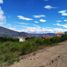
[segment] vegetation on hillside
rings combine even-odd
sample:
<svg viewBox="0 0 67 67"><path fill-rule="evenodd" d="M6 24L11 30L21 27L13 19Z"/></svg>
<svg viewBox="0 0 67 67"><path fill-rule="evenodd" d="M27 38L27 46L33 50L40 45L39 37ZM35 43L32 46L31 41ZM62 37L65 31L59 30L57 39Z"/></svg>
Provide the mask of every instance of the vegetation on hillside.
<svg viewBox="0 0 67 67"><path fill-rule="evenodd" d="M1 36L0 41L0 64L1 64L5 63L11 65L9 64L13 64L15 61L19 61L20 60L20 56L30 53L39 49L39 47L44 46L48 46L55 45L55 43L57 43L67 40L67 34L65 34L60 37L54 36L56 37L48 38L31 38L23 42L19 42L18 39L6 38L2 38Z"/></svg>

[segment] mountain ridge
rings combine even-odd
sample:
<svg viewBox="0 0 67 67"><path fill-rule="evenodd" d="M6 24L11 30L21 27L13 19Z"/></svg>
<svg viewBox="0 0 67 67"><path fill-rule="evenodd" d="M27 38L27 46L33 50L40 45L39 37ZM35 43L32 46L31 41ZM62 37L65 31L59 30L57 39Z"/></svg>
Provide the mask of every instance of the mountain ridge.
<svg viewBox="0 0 67 67"><path fill-rule="evenodd" d="M39 37L48 36L46 35L51 36L56 36L56 33L47 33L39 34L41 33L38 34L32 33L20 32L16 31L3 27L0 26L0 37L10 37L14 38L23 37ZM65 31L65 33L66 33L66 32Z"/></svg>

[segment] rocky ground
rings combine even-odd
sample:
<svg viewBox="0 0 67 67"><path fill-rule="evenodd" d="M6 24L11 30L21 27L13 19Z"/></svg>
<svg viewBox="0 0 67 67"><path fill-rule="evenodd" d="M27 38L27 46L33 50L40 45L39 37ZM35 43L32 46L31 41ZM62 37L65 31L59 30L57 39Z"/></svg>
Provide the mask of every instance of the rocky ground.
<svg viewBox="0 0 67 67"><path fill-rule="evenodd" d="M67 67L67 41L65 42L60 43L61 45L50 47L46 49L45 48L36 52L30 54L23 57L23 58L20 62L16 63L15 64L10 66L11 67Z"/></svg>

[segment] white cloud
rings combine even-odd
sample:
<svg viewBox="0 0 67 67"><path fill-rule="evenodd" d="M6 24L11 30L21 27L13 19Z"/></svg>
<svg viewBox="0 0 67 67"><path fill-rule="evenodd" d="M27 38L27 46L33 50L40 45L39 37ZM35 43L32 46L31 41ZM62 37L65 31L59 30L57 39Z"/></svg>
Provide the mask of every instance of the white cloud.
<svg viewBox="0 0 67 67"><path fill-rule="evenodd" d="M64 20L64 22L67 22L67 20Z"/></svg>
<svg viewBox="0 0 67 67"><path fill-rule="evenodd" d="M4 23L6 20L6 15L5 17L4 12L0 6L0 24Z"/></svg>
<svg viewBox="0 0 67 67"><path fill-rule="evenodd" d="M3 12L1 5L0 8L0 26L4 24L6 21L6 16L4 14L4 10ZM3 0L0 0L0 4L3 4Z"/></svg>
<svg viewBox="0 0 67 67"><path fill-rule="evenodd" d="M3 4L3 0L0 0L0 4Z"/></svg>
<svg viewBox="0 0 67 67"><path fill-rule="evenodd" d="M38 21L34 21L34 23L40 23Z"/></svg>
<svg viewBox="0 0 67 67"><path fill-rule="evenodd" d="M46 20L42 19L38 20L41 22L46 22Z"/></svg>
<svg viewBox="0 0 67 67"><path fill-rule="evenodd" d="M60 23L61 22L67 22L67 19L63 19L65 20L57 20L55 21Z"/></svg>
<svg viewBox="0 0 67 67"><path fill-rule="evenodd" d="M67 10L62 10L57 13L59 13L63 16L67 16Z"/></svg>
<svg viewBox="0 0 67 67"><path fill-rule="evenodd" d="M46 33L52 31L45 28L37 27L28 27L24 29L23 30L23 31L31 33Z"/></svg>
<svg viewBox="0 0 67 67"><path fill-rule="evenodd" d="M44 5L44 8L49 10L57 8L50 5L46 5L45 7Z"/></svg>
<svg viewBox="0 0 67 67"><path fill-rule="evenodd" d="M20 24L27 25L29 24L27 22L18 22L18 24L19 24L22 25Z"/></svg>
<svg viewBox="0 0 67 67"><path fill-rule="evenodd" d="M45 15L34 15L34 18L38 18L47 17Z"/></svg>
<svg viewBox="0 0 67 67"><path fill-rule="evenodd" d="M22 20L28 20L26 21L32 20L34 19L30 18L28 18L20 15L18 16L17 17Z"/></svg>
<svg viewBox="0 0 67 67"><path fill-rule="evenodd" d="M9 29L16 31L17 31L15 27L9 27Z"/></svg>
<svg viewBox="0 0 67 67"><path fill-rule="evenodd" d="M55 25L60 26L66 28L67 28L67 24L62 24L58 23Z"/></svg>
<svg viewBox="0 0 67 67"><path fill-rule="evenodd" d="M3 27L10 29L11 30L18 31L17 28L16 24L14 27L12 24L8 23Z"/></svg>
<svg viewBox="0 0 67 67"><path fill-rule="evenodd" d="M37 27L27 27L19 31L22 31L30 33L52 33L63 32L67 31L67 29L59 28L49 28L51 27L47 28Z"/></svg>
<svg viewBox="0 0 67 67"><path fill-rule="evenodd" d="M59 28L53 28L54 33L63 32L67 31L67 29Z"/></svg>
<svg viewBox="0 0 67 67"><path fill-rule="evenodd" d="M62 22L62 20L56 20L56 22Z"/></svg>

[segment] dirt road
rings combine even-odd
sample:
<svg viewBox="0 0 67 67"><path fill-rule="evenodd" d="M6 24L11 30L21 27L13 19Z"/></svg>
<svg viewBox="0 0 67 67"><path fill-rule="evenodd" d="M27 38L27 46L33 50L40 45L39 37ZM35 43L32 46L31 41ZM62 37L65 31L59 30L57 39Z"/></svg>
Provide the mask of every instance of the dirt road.
<svg viewBox="0 0 67 67"><path fill-rule="evenodd" d="M67 67L67 41L65 42L60 43L61 45L51 47L47 49L43 49L39 51L36 52L36 54L26 56L26 57L19 62L14 64L15 65L9 66L12 67Z"/></svg>

